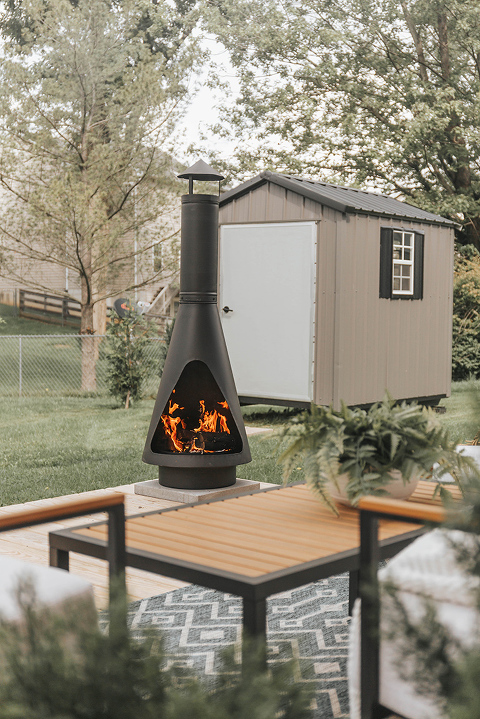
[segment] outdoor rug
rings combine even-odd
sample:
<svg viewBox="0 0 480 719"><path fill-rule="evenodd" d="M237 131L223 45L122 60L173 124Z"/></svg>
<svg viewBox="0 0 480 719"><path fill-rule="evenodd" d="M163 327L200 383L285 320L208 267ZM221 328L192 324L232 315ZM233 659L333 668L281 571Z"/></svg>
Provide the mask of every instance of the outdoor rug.
<svg viewBox="0 0 480 719"><path fill-rule="evenodd" d="M348 644L348 574L343 574L271 597L268 601L268 660L273 661L280 657L294 659L296 681L314 687L314 719L335 719L349 716L346 671ZM185 666L194 670L197 675L212 679L219 667L222 650L228 645L240 646L242 605L239 597L191 585L185 588L130 604L130 625L133 631L152 625L163 630L167 652L176 666Z"/></svg>

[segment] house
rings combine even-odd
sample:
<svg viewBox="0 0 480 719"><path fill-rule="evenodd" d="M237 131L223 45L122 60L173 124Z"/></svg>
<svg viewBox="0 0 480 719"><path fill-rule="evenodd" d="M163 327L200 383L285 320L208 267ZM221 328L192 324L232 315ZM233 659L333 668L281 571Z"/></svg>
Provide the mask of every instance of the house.
<svg viewBox="0 0 480 719"><path fill-rule="evenodd" d="M148 316L156 321L163 329L166 317L174 317L178 303L179 258L178 241L174 231L179 229L178 211L175 207L167 216L150 228L147 237L137 238L132 231L120 240L125 260L115 264L107 283L106 307L111 308L116 298L123 297L140 302L148 307ZM65 324L65 310L68 315L67 324L79 325L81 290L79 273L58 263L38 258L33 259L17 251L14 241L1 237L0 254L2 249L8 261L0 263L0 303L18 307L22 315ZM39 257L46 253L43 247L39 246ZM170 235L174 236L166 241L161 239Z"/></svg>
<svg viewBox="0 0 480 719"><path fill-rule="evenodd" d="M381 399L387 389L395 399L415 399L433 405L450 393L454 222L384 195L266 171L220 196L220 314L238 392L242 402L308 406L311 402L339 407L343 399L348 405L367 405Z"/></svg>

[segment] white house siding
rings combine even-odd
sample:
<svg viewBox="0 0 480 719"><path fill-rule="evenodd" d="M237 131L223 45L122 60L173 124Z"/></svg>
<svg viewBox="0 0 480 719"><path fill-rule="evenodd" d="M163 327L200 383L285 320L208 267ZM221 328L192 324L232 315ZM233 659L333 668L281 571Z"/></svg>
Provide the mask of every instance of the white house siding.
<svg viewBox="0 0 480 719"><path fill-rule="evenodd" d="M18 303L18 290L23 289L37 290L62 295L67 289L66 269L54 263L33 261L17 258L14 270L15 276L24 278L21 282L10 277L0 277L0 303L9 304ZM178 240L172 239L165 242L166 269L159 276L136 291L130 288L135 284L135 262L133 257L129 257L121 264L112 266L108 283L108 306L112 305L115 298L126 295L139 300L151 301L159 288L176 280L179 266ZM179 209L172 205L161 219L138 239L138 247L147 246L157 239L161 239L174 233L179 227ZM143 283L152 278L153 272L153 249L149 248L146 253L137 257L137 283ZM81 300L80 275L69 269L68 276L68 294L76 299ZM127 257L134 250L134 233L130 233L121 240Z"/></svg>

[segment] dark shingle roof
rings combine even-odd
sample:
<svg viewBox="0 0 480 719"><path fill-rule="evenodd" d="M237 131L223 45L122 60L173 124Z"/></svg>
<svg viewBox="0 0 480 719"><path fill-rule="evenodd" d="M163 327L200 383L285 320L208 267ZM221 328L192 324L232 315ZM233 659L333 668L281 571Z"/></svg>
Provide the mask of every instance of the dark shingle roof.
<svg viewBox="0 0 480 719"><path fill-rule="evenodd" d="M455 226L454 222L445 218L384 195L322 182L309 180L293 176L265 171L254 178L220 195L220 206L247 193L266 182L271 182L341 212L371 214L382 216L404 218L436 224Z"/></svg>

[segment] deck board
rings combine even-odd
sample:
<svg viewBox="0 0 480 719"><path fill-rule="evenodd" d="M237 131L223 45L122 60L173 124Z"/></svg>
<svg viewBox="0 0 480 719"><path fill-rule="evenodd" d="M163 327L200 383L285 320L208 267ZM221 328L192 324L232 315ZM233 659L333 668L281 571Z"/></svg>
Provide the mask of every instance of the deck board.
<svg viewBox="0 0 480 719"><path fill-rule="evenodd" d="M339 507L339 518L313 497L307 486L288 486L282 490L243 496L191 507L182 507L166 513L128 518L126 524L127 545L133 549L152 552L161 556L250 577L257 577L357 548L359 541L359 512L349 507ZM422 525L387 519L380 522L379 531L380 540L387 539L419 529ZM83 536L106 541L106 525L96 525L76 531ZM424 500L433 494L434 487L422 482L416 495ZM215 525L220 518L221 526Z"/></svg>
<svg viewBox="0 0 480 719"><path fill-rule="evenodd" d="M289 494L297 508L292 509L292 501L280 493L272 492L257 497L255 507L251 506L251 496L241 496L227 503L217 502L196 507L192 513L186 508L180 513L173 511L164 514L165 527L161 529L153 516L145 517L141 533L135 535L137 541L143 546L151 548L167 541L169 548L175 544L179 556L186 556L192 561L199 561L198 543L205 542L206 552L220 535L228 547L239 547L227 564L230 569L234 568L231 559L235 558L236 569L254 576L296 562L307 561L320 550L328 554L333 548L348 549L357 530L356 513L349 508L338 507L344 520L345 536L340 538L335 535L335 518L315 500L305 487L290 487ZM48 565L48 535L50 531L101 521L107 515L97 514L43 525L0 533L0 553L43 565ZM97 606L102 609L108 605L108 575L106 562L72 552L70 563L71 572L87 578L93 583ZM127 567L127 586L131 601L143 599L182 587L186 583ZM114 491L125 492L126 515L130 516L182 505L178 503L134 494L134 484L84 493L81 497L98 496ZM77 494L0 508L0 515L26 509L43 507L78 498ZM412 501L431 500L432 489L422 484L412 497ZM251 555L260 544L266 552L261 561L254 560ZM278 540L273 547L267 545L273 530L277 531ZM398 532L404 524L391 522L389 532ZM295 529L287 535L282 530L287 523L294 523ZM226 566L225 559L216 555L213 559L221 568ZM380 537L386 537L386 530L381 522ZM319 511L323 530L319 531ZM132 520L132 531L135 526L138 520ZM452 487L453 494L457 494L457 489Z"/></svg>
<svg viewBox="0 0 480 719"><path fill-rule="evenodd" d="M49 523L25 529L11 530L0 534L0 553L37 564L48 566L49 560L48 533L53 530L76 526L90 521L97 522L107 518L105 514L94 515ZM127 588L131 601L143 599L177 589L187 585L183 582L127 567ZM108 603L108 568L106 562L85 556L71 553L70 571L89 580L93 584L97 608L105 608ZM126 516L174 506L178 503L134 494L134 485L125 485L117 488L97 490L81 494L82 498L98 496L116 491L125 493L125 504ZM25 509L39 508L61 503L71 499L78 499L78 494L33 501L23 504L0 507L0 515L16 512Z"/></svg>

